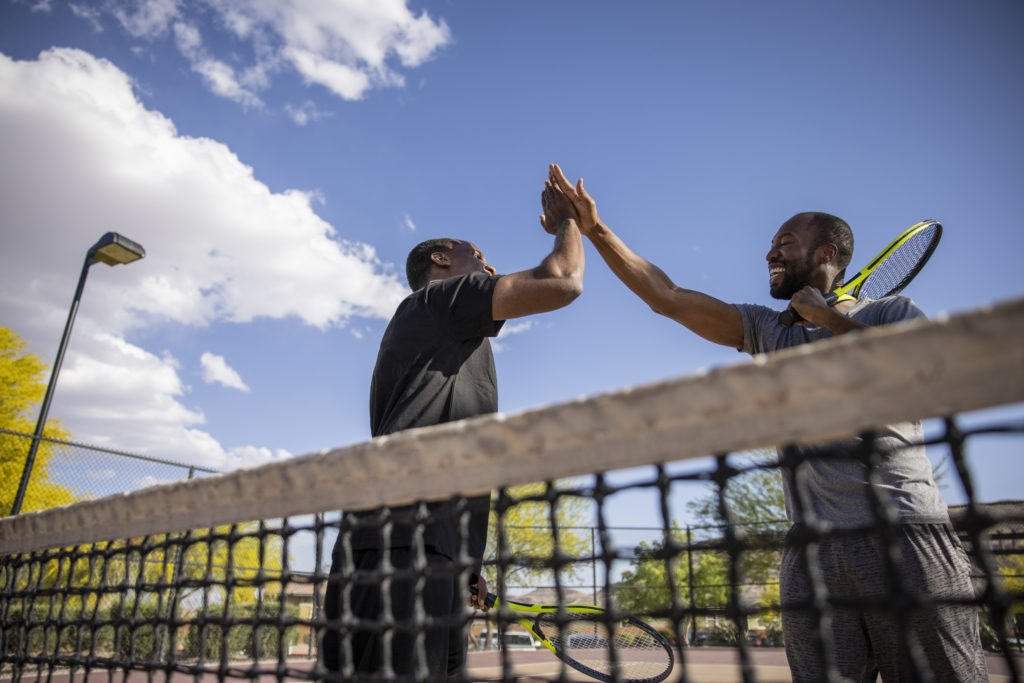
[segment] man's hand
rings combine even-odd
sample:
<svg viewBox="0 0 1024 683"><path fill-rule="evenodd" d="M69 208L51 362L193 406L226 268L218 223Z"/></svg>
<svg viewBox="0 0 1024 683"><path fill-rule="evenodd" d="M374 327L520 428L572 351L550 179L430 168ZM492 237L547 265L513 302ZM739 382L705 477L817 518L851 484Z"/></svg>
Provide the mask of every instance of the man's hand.
<svg viewBox="0 0 1024 683"><path fill-rule="evenodd" d="M853 331L864 329L868 326L843 314L840 310L827 304L823 295L820 291L810 286L806 286L793 295L790 305L804 319L795 324L803 325L807 322L827 329L837 336ZM839 307L850 304L839 303Z"/></svg>
<svg viewBox="0 0 1024 683"><path fill-rule="evenodd" d="M821 292L810 285L806 285L794 294L789 305L803 318L795 323L801 326L807 322L822 326L821 320L822 314L832 313Z"/></svg>
<svg viewBox="0 0 1024 683"><path fill-rule="evenodd" d="M546 232L556 234L560 225L568 220L577 221L577 216L573 201L549 180L546 180L541 199L544 212L540 217L540 221Z"/></svg>
<svg viewBox="0 0 1024 683"><path fill-rule="evenodd" d="M581 178L575 188L568 181L557 164L550 164L549 169L549 181L571 200L577 215L579 229L582 234L589 236L592 230L600 221L596 208L596 203L585 190Z"/></svg>
<svg viewBox="0 0 1024 683"><path fill-rule="evenodd" d="M470 607L487 612L489 608L486 603L487 593L487 585L486 581L482 576L478 576L476 583L472 585L477 591L470 591L468 603Z"/></svg>

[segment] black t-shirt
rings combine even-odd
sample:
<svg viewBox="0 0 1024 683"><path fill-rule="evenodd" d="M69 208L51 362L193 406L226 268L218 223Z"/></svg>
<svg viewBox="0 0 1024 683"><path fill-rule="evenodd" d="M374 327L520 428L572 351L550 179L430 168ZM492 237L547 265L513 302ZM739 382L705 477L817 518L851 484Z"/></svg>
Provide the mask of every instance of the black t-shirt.
<svg viewBox="0 0 1024 683"><path fill-rule="evenodd" d="M497 386L493 356L488 338L497 335L504 322L492 319L492 296L498 278L482 271L432 282L407 297L398 307L383 336L371 383L370 400L371 434L379 436L407 429L438 424L495 412L497 408ZM435 521L424 527L424 544L454 560L459 548L458 522L453 502L428 504ZM486 536L489 495L470 498L469 553L479 561L483 553ZM389 546L411 546L413 526L399 521L413 512L409 506L391 509L394 521ZM380 548L384 543L380 529L363 527L352 534L352 549ZM362 513L357 516L365 521L377 513Z"/></svg>

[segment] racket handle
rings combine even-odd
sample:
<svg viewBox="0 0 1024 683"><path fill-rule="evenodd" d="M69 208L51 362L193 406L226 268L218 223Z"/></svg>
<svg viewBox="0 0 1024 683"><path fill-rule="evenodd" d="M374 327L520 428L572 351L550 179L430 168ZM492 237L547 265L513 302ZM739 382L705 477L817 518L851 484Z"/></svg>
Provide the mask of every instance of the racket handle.
<svg viewBox="0 0 1024 683"><path fill-rule="evenodd" d="M781 312L778 317L778 321L781 326L788 328L797 322L802 320L802 318L793 308L788 308Z"/></svg>
<svg viewBox="0 0 1024 683"><path fill-rule="evenodd" d="M485 602L488 608L492 608L497 598L495 594L488 592L486 597ZM470 586L470 592L474 595L478 595L479 591L475 586Z"/></svg>
<svg viewBox="0 0 1024 683"><path fill-rule="evenodd" d="M798 322L803 321L802 316L796 311L790 307L780 313L778 319L779 324L787 329ZM825 301L828 306L834 306L839 300L839 296L833 292L825 296Z"/></svg>

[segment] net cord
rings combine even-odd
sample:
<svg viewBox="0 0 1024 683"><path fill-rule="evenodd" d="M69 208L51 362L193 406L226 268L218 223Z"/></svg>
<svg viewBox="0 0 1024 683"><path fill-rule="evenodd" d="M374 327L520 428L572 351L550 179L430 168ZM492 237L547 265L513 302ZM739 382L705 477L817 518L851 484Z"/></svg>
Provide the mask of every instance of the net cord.
<svg viewBox="0 0 1024 683"><path fill-rule="evenodd" d="M259 517L265 519L340 509L354 510L483 493L506 486L789 443L810 442L852 435L887 423L935 417L1024 401L1024 297L963 314L903 322L806 345L698 374L512 414L498 414L398 433L358 444L222 475L173 483L65 507L0 519L0 555L87 543L99 538L122 538L220 525ZM845 404L857 405L855 412L835 408ZM454 471L460 472L453 491Z"/></svg>

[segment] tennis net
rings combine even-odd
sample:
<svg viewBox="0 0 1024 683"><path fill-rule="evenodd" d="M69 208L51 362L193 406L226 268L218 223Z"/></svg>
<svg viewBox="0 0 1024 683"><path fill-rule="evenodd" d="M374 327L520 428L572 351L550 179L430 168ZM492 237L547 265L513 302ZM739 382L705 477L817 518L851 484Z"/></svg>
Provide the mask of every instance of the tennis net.
<svg viewBox="0 0 1024 683"><path fill-rule="evenodd" d="M766 666L755 641L771 640L779 612L808 613L817 627L814 645L831 675L839 676L826 625L839 609L893 613L904 630L915 611L950 604L977 609L988 646L990 674L1021 681L1019 646L1024 617L1024 502L985 503L975 496L972 471L985 467L986 444L1020 453L1024 440L1024 299L934 321L913 321L811 345L700 374L510 415L500 414L410 431L247 470L175 483L0 520L0 681L152 678L318 680L426 680L423 662L415 661L408 676L384 667L383 677L359 678L349 666L363 632L383 632L385 644L411 637L417 657L426 657L432 631L461 626L469 654L460 678L474 680L589 677L604 680L696 680L697 645L707 640L735 646L732 665L746 682L760 680ZM776 565L788 525L743 517L744 483L800 469L797 446L860 435L859 462L872 474L885 457L882 425L924 419L926 446L947 456L950 479L967 501L952 517L973 561L975 596L928 597L906 583L895 551L894 501L873 494L873 525L855 531L831 528L809 516L790 540L811 556L831 539L867 535L886 546L887 591L856 604L831 593L811 565L812 593L800 600L779 597ZM429 616L423 606L438 580L457 575L464 583L478 569L467 551L474 509L492 500L488 552L481 571L502 603L486 621L466 608L445 623ZM369 622L353 613L350 598L352 584L411 586L412 606L406 613L385 599L383 617ZM411 551L405 560L390 552L370 569L351 562L352 539L366 532L387 536L408 531ZM719 524L697 538L679 525L688 493L704 489ZM433 525L447 523L460 532L454 562L432 564L423 539ZM622 507L646 507L655 537L633 542L616 533ZM911 643L903 653L919 680L931 680L931 663ZM324 642L342 660L337 671L325 669ZM561 661L537 645L544 635L565 655ZM641 630L663 646L638 652ZM532 584L538 590L513 596L505 586ZM579 592L580 575L592 577L591 591ZM779 444L782 457L755 452ZM524 603L546 615L522 617ZM576 610L579 602L595 603L604 610ZM807 496L797 475L795 501ZM341 560L331 570L336 541Z"/></svg>

